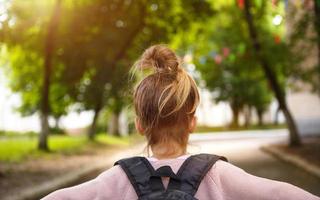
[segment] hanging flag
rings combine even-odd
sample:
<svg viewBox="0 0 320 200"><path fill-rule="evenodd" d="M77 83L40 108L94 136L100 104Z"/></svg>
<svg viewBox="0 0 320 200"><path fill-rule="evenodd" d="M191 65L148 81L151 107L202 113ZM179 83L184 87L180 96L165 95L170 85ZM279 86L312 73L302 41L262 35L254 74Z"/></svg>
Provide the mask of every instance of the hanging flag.
<svg viewBox="0 0 320 200"><path fill-rule="evenodd" d="M230 54L230 49L228 47L224 47L222 50L223 52L223 56L226 57Z"/></svg>
<svg viewBox="0 0 320 200"><path fill-rule="evenodd" d="M289 9L288 8L288 0L285 0L285 10Z"/></svg>
<svg viewBox="0 0 320 200"><path fill-rule="evenodd" d="M237 0L238 6L241 10L242 9L244 8L244 1L246 0Z"/></svg>
<svg viewBox="0 0 320 200"><path fill-rule="evenodd" d="M214 60L216 64L220 64L222 61L222 56L220 54L216 54L218 55L215 55Z"/></svg>
<svg viewBox="0 0 320 200"><path fill-rule="evenodd" d="M217 53L215 52L217 51L212 51L214 50L210 51L209 55L210 53L210 57L211 56L214 58Z"/></svg>
<svg viewBox="0 0 320 200"><path fill-rule="evenodd" d="M272 0L272 7L275 8L277 7L277 2L278 4L277 0Z"/></svg>
<svg viewBox="0 0 320 200"><path fill-rule="evenodd" d="M274 41L277 45L278 44L281 42L281 39L279 35L275 35L274 37Z"/></svg>

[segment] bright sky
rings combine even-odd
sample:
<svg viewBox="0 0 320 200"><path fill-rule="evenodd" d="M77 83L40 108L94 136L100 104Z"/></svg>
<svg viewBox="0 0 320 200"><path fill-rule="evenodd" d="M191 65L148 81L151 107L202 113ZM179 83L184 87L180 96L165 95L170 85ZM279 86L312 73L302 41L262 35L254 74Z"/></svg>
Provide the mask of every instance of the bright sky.
<svg viewBox="0 0 320 200"><path fill-rule="evenodd" d="M12 94L6 86L6 80L4 76L2 71L0 69L0 130L7 130L26 131L31 130L35 131L39 131L40 127L38 116L34 115L29 117L20 117L19 113L15 112L14 108L18 106L20 102L20 99L18 95ZM80 113L72 112L67 116L61 119L61 126L70 129L83 127L87 126L91 123L92 117L92 112L88 111ZM52 119L50 122L53 123Z"/></svg>

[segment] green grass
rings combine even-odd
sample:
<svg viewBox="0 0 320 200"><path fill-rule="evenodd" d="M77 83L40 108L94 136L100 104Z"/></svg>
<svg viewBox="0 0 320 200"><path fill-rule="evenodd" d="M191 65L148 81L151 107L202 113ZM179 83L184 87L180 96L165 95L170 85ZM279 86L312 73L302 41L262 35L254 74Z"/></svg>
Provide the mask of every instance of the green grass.
<svg viewBox="0 0 320 200"><path fill-rule="evenodd" d="M0 130L0 138L3 137L32 137L37 136L37 133L32 131L24 132L8 131L6 131Z"/></svg>
<svg viewBox="0 0 320 200"><path fill-rule="evenodd" d="M124 138L116 137L104 134L98 134L96 138L98 142L103 143L101 144L112 145L129 145L131 140L131 138L129 137L122 137Z"/></svg>
<svg viewBox="0 0 320 200"><path fill-rule="evenodd" d="M194 132L200 133L215 132L232 131L250 130L262 130L275 129L279 129L286 128L288 127L284 124L275 125L273 124L268 124L260 126L256 125L251 125L248 127L223 127L219 126L215 127L201 126L197 126L195 131Z"/></svg>
<svg viewBox="0 0 320 200"><path fill-rule="evenodd" d="M20 162L26 159L31 158L53 158L58 155L63 154L80 154L91 149L104 148L112 146L126 146L137 141L141 141L143 137L137 134L133 134L132 136L122 138L106 135L105 133L97 134L95 142L88 141L85 136L50 135L48 142L50 148L50 152L44 152L37 150L37 134L32 132L25 134L13 132L6 132L0 131L0 161L9 162ZM267 125L263 126L253 126L236 128L226 127L212 127L198 126L194 132L213 132L243 130L269 129L282 128L286 128L285 125Z"/></svg>
<svg viewBox="0 0 320 200"><path fill-rule="evenodd" d="M123 138L118 138L113 136L109 136L105 134L98 134L95 142L88 141L85 136L73 136L75 137L64 135L54 135L50 136L48 143L50 148L50 152L44 152L37 150L37 136L19 137L3 137L0 141L0 161L11 162L19 162L24 160L28 158L51 158L56 155L63 154L77 154L95 148L103 148L113 146L122 145L129 145L131 140L129 137Z"/></svg>

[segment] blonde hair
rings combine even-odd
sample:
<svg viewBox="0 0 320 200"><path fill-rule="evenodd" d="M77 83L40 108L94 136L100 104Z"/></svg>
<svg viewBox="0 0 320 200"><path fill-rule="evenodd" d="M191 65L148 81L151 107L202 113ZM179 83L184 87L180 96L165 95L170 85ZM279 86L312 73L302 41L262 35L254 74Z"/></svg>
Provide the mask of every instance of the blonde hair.
<svg viewBox="0 0 320 200"><path fill-rule="evenodd" d="M145 132L144 133L148 141L148 146L161 143L166 143L173 140L183 146L187 145L188 139L188 129L190 121L194 114L199 103L199 93L195 82L191 76L183 69L181 59L170 49L164 45L154 45L145 50L145 51L133 67L136 69L153 69L153 73L144 78L137 86L134 92L134 101L135 111L139 122Z"/></svg>

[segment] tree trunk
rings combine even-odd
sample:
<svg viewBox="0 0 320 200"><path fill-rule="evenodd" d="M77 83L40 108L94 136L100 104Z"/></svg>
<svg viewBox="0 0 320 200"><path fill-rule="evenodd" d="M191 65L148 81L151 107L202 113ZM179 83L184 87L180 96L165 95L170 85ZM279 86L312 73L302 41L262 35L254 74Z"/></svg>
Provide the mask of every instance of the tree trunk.
<svg viewBox="0 0 320 200"><path fill-rule="evenodd" d="M99 105L101 104L97 104L95 109L94 110L94 115L92 123L88 131L88 139L92 141L95 139L96 132L97 122L100 112L102 109L103 108Z"/></svg>
<svg viewBox="0 0 320 200"><path fill-rule="evenodd" d="M286 119L287 125L289 129L290 137L290 146L300 146L301 144L301 140L299 135L298 132L295 122L290 112L287 107L281 109Z"/></svg>
<svg viewBox="0 0 320 200"><path fill-rule="evenodd" d="M111 135L118 136L122 136L120 135L119 126L119 115L121 115L117 112L113 112L111 117L111 121L109 122L111 122L109 126L109 132Z"/></svg>
<svg viewBox="0 0 320 200"><path fill-rule="evenodd" d="M279 104L279 106L283 112L285 116L287 124L289 129L290 137L289 145L292 146L297 146L301 145L301 141L298 132L295 122L287 106L287 104L285 98L285 93L283 89L281 88L276 75L272 70L267 59L266 59L261 50L261 45L258 39L257 32L254 25L253 20L253 18L250 9L250 0L245 0L245 5L244 9L245 13L245 17L248 27L250 36L256 55L257 59L260 63L268 80L270 85Z"/></svg>
<svg viewBox="0 0 320 200"><path fill-rule="evenodd" d="M49 149L47 142L47 140L49 133L49 129L48 118L50 111L49 96L50 92L50 77L52 69L52 59L54 47L55 30L56 31L59 20L60 10L60 0L57 0L55 8L54 8L52 16L48 26L46 39L45 43L44 62L44 74L42 90L42 96L40 112L41 124L41 131L39 137L38 149L48 151Z"/></svg>
<svg viewBox="0 0 320 200"><path fill-rule="evenodd" d="M244 115L245 113L245 127L248 128L250 126L251 122L252 115L251 114L251 106L247 106Z"/></svg>
<svg viewBox="0 0 320 200"><path fill-rule="evenodd" d="M38 142L38 149L46 151L49 151L47 140L49 132L48 115L44 115L40 114L41 127L41 131L39 135Z"/></svg>
<svg viewBox="0 0 320 200"><path fill-rule="evenodd" d="M258 118L258 124L259 126L263 126L263 111L259 109L256 109L257 114Z"/></svg>
<svg viewBox="0 0 320 200"><path fill-rule="evenodd" d="M54 117L55 121L55 127L53 127L57 130L60 130L60 117Z"/></svg>
<svg viewBox="0 0 320 200"><path fill-rule="evenodd" d="M314 0L314 8L315 18L314 22L315 26L315 30L317 35L316 41L317 39L318 58L317 68L318 74L318 82L320 85L320 1L318 0ZM320 96L320 89L318 86L318 93Z"/></svg>
<svg viewBox="0 0 320 200"><path fill-rule="evenodd" d="M239 126L239 118L240 108L238 106L232 105L231 104L232 116L232 120L231 127L233 127L238 128Z"/></svg>

